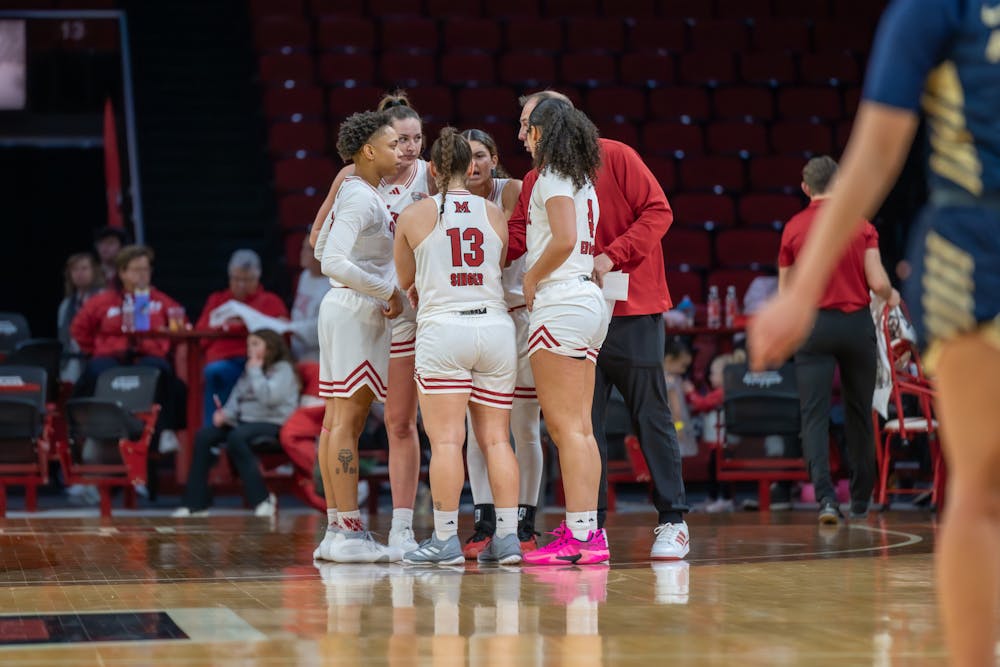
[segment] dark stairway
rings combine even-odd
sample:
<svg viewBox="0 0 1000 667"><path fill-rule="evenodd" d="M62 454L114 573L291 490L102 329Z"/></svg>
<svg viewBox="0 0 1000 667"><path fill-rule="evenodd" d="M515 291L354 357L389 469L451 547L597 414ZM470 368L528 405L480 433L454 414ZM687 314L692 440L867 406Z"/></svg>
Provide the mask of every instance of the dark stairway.
<svg viewBox="0 0 1000 667"><path fill-rule="evenodd" d="M226 265L230 251L243 246L257 250L264 262L264 284L280 290L286 274L277 265L283 255L276 223L271 164L265 153L266 141L245 0L171 0L167 2L132 0L121 3L128 11L137 110L138 144L146 240L157 252L155 284L184 304L192 320L197 317L209 291L226 286Z"/></svg>

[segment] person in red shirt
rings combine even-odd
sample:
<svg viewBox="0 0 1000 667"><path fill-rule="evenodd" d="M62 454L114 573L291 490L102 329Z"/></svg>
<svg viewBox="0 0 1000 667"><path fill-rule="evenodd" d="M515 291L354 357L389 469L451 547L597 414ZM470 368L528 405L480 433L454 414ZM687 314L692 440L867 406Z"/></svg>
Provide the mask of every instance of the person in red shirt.
<svg viewBox="0 0 1000 667"><path fill-rule="evenodd" d="M839 367L845 412L845 434L851 472L851 517L860 518L866 515L876 476L876 459L871 408L876 376L876 348L874 324L869 310L870 290L894 306L899 303L899 294L891 285L880 258L877 230L866 220L836 267L819 302L819 312L811 334L795 354L796 376L801 406L803 451L820 506L819 521L824 524L837 524L842 519L831 477L829 458L829 416L835 367ZM786 289L795 264L818 213L828 196L828 191L837 169L837 163L827 155L809 160L803 170L801 188L811 200L808 207L788 221L783 231L779 255L779 291Z"/></svg>
<svg viewBox="0 0 1000 667"><path fill-rule="evenodd" d="M211 293L196 324L196 329L226 328L226 330L247 333L246 325L240 319L230 319L216 327L210 325L211 314L218 307L231 300L239 301L267 316L288 319L288 310L279 296L266 290L260 285L261 261L257 253L248 249L240 249L233 253L228 264L229 288ZM238 338L222 338L209 340L204 346L206 364L204 370L203 426L210 426L216 407L215 398L224 404L242 372L246 357L246 336Z"/></svg>
<svg viewBox="0 0 1000 667"><path fill-rule="evenodd" d="M683 481L681 454L660 364L666 336L660 315L672 306L666 282L660 241L673 221L673 213L660 185L633 148L616 141L599 139L602 157L595 184L600 210L595 239L594 280L600 285L605 274L615 268L630 275L628 300L617 302L597 364L592 419L603 465L598 506L598 527L604 527L607 503L607 440L604 428L611 389L617 386L629 408L654 484L654 502L659 515L651 558L682 559L689 552L689 533L682 516L688 509ZM509 262L524 254L528 204L538 174L534 169L526 174L516 209L509 220ZM528 117L541 100L556 98L572 104L566 96L554 91L543 91L522 97L519 139L527 145Z"/></svg>

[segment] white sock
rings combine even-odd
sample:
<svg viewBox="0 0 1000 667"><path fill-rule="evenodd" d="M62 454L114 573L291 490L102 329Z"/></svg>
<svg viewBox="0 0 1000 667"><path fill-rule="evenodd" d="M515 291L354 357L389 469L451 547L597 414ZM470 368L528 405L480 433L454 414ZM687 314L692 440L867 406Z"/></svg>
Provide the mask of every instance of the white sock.
<svg viewBox="0 0 1000 667"><path fill-rule="evenodd" d="M327 508L326 512L328 521L328 526L332 527L336 527L338 524L338 510L335 508Z"/></svg>
<svg viewBox="0 0 1000 667"><path fill-rule="evenodd" d="M354 532L359 532L365 530L361 518L360 510L356 509L352 511L340 512L338 514L338 520L341 528L347 531Z"/></svg>
<svg viewBox="0 0 1000 667"><path fill-rule="evenodd" d="M582 512L567 512L565 521L574 538L581 541L587 540L589 534L592 529L596 528L596 512L593 512L595 518L591 519L591 512L586 511Z"/></svg>
<svg viewBox="0 0 1000 667"><path fill-rule="evenodd" d="M588 512L588 520L590 524L592 531L596 531L598 523L597 522L597 509Z"/></svg>
<svg viewBox="0 0 1000 667"><path fill-rule="evenodd" d="M440 540L446 540L452 536L456 536L458 531L457 523L458 517L458 510L450 511L443 511L434 509L434 516L435 536Z"/></svg>
<svg viewBox="0 0 1000 667"><path fill-rule="evenodd" d="M408 529L412 528L413 514L413 509L403 508L394 508L392 513L391 530L394 531Z"/></svg>
<svg viewBox="0 0 1000 667"><path fill-rule="evenodd" d="M495 536L499 538L516 533L518 522L517 515L518 511L518 507L504 508L497 507L496 510L496 525Z"/></svg>

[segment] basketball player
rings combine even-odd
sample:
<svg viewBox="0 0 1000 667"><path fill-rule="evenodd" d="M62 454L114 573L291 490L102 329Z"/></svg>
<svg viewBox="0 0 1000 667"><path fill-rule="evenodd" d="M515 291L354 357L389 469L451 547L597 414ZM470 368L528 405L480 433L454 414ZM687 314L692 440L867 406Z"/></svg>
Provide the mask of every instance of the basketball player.
<svg viewBox="0 0 1000 667"><path fill-rule="evenodd" d="M501 271L506 259L507 224L501 209L464 189L466 176L473 169L470 145L454 128L446 127L432 147L432 171L441 193L407 208L398 219L395 246L395 258L400 285L406 290L415 285L419 301L415 367L423 422L431 443L430 480L434 506L434 530L431 537L404 555L404 563L457 565L465 560L457 532L459 500L464 483L463 446L466 435L466 410L471 413L473 430L478 433L492 490L497 500L497 534L488 547L479 554L479 561L505 564L521 562L521 552L517 534L518 471L515 456L509 445L509 418L516 376L516 350L513 325L504 302Z"/></svg>
<svg viewBox="0 0 1000 667"><path fill-rule="evenodd" d="M393 505L389 544L407 551L417 546L412 529L413 510L419 477L420 457L416 425L417 405L416 389L413 379L413 365L416 325L415 314L408 301L404 300L404 312L392 322L393 330L389 367L388 394L385 407L385 422L389 443L389 474ZM377 188L389 204L394 228L396 219L407 206L437 192L433 179L429 174L428 163L420 157L423 146L422 124L419 114L412 108L404 91L397 91L383 97L377 108L388 115L399 137L399 146L402 157L398 170L380 181ZM353 173L354 165L348 165L338 174L318 215L325 218L344 179ZM309 240L314 243L317 232L313 231Z"/></svg>
<svg viewBox="0 0 1000 667"><path fill-rule="evenodd" d="M752 366L760 368L781 363L809 334L827 279L862 218L874 212L899 174L918 125L921 105L927 117L930 140L930 200L911 241L910 262L914 269L904 291L915 323L930 346L925 361L936 369L937 402L950 477L945 515L937 547L937 587L952 665L994 665L1000 582L1000 416L995 407L1000 390L1000 188L1000 128L995 115L1000 106L1000 7L995 0L897 0L885 12L873 47L861 105L829 203L818 216L788 287L752 321L749 336Z"/></svg>
<svg viewBox="0 0 1000 667"><path fill-rule="evenodd" d="M511 415L511 424L520 476L518 516L518 535L523 553L537 548L534 523L543 465L540 437L540 412L528 355L528 313L525 307L522 286L525 260L523 256L503 270L504 295L509 313L515 324L518 355L518 372ZM506 219L516 206L521 188L521 181L507 177L500 166L495 141L487 132L471 128L461 133L469 142L472 150L473 170L466 183L470 192L488 199L502 208ZM475 532L467 539L463 549L467 559L475 559L492 537L496 523L495 506L492 501L484 460L476 442L474 432L470 432L466 457L472 494L475 505Z"/></svg>
<svg viewBox="0 0 1000 667"><path fill-rule="evenodd" d="M365 529L357 505L358 463L358 443L373 400L385 401L392 319L402 313L404 297L396 285L392 257L391 219L386 202L375 188L382 177L396 173L400 159L397 135L388 116L380 112L363 112L350 116L340 127L337 144L339 156L354 163L354 174L345 179L318 237L314 251L333 287L322 300L319 313L320 367L320 396L327 399L319 452L328 507L335 508L336 529L328 530L315 555L320 558L340 562L385 562L399 560L403 551L377 543Z"/></svg>
<svg viewBox="0 0 1000 667"><path fill-rule="evenodd" d="M527 239L527 267L522 288L530 319L529 356L538 395L549 432L558 448L566 499L566 518L552 543L523 555L526 563L544 565L587 564L608 561L609 551L604 531L597 528L597 498L601 475L600 458L590 419L595 377L595 365L611 316L601 290L591 279L594 266L593 245L600 212L593 181L601 159L596 128L584 114L561 100L542 100L529 115L528 146L539 175L531 193Z"/></svg>

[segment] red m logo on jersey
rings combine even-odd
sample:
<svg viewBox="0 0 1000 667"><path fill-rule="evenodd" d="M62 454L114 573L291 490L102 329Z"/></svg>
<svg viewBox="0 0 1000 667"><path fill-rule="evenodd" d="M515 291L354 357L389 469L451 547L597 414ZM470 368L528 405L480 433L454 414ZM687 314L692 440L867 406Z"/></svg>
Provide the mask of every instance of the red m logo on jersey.
<svg viewBox="0 0 1000 667"><path fill-rule="evenodd" d="M455 201L455 213L470 213L469 205L469 201Z"/></svg>

